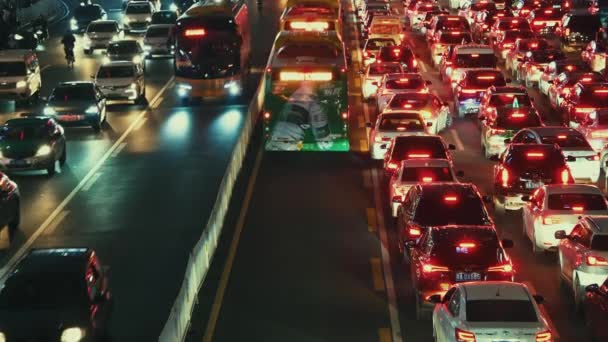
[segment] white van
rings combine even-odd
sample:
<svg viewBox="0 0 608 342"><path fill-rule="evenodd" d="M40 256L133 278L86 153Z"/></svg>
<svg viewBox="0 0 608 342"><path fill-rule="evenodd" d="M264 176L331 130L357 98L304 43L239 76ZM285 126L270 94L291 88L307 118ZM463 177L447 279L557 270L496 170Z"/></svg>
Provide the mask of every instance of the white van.
<svg viewBox="0 0 608 342"><path fill-rule="evenodd" d="M371 22L368 33L368 39L377 38L391 38L395 41L396 45L401 45L401 42L404 37L403 29L400 17L396 16L374 16Z"/></svg>
<svg viewBox="0 0 608 342"><path fill-rule="evenodd" d="M40 97L41 83L41 73L38 60L36 53L31 50L0 50L0 98L5 99L14 100L20 102L30 103Z"/></svg>

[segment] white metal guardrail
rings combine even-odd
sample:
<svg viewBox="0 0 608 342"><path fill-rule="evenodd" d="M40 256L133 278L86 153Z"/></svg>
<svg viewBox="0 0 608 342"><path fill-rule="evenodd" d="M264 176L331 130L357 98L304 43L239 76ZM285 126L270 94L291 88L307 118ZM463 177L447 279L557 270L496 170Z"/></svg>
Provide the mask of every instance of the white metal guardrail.
<svg viewBox="0 0 608 342"><path fill-rule="evenodd" d="M263 73L261 82L244 116L244 121L241 133L234 147L231 158L219 187L217 196L206 226L201 237L190 254L181 288L170 312L169 317L159 337L159 342L176 342L183 341L188 330L192 313L198 293L210 266L221 233L236 180L242 166L250 140L255 128L263 104L265 84Z"/></svg>

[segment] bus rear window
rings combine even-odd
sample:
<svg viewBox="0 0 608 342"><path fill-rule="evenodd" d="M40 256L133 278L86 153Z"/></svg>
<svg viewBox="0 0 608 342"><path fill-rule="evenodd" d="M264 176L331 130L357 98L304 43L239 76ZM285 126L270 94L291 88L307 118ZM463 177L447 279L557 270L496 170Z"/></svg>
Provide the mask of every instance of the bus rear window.
<svg viewBox="0 0 608 342"><path fill-rule="evenodd" d="M413 110L422 109L430 105L431 99L431 95L427 94L409 94L398 94L394 95L389 104L389 107L394 109L397 108L401 108Z"/></svg>
<svg viewBox="0 0 608 342"><path fill-rule="evenodd" d="M604 197L598 194L568 193L563 194L552 194L548 196L548 208L551 210L574 210L578 211L589 210L591 211L596 210L608 210Z"/></svg>
<svg viewBox="0 0 608 342"><path fill-rule="evenodd" d="M529 300L508 300L498 299L496 300L470 300L466 302L466 320L472 322L538 322L538 318L535 310L532 304Z"/></svg>
<svg viewBox="0 0 608 342"><path fill-rule="evenodd" d="M451 171L448 167L408 167L403 170L401 181L408 182L449 182L454 181Z"/></svg>
<svg viewBox="0 0 608 342"><path fill-rule="evenodd" d="M294 44L290 45L287 45L281 48L277 54L277 58L282 59L294 59L296 58L307 57L325 59L336 59L338 56L338 50L334 47L330 45L320 44Z"/></svg>

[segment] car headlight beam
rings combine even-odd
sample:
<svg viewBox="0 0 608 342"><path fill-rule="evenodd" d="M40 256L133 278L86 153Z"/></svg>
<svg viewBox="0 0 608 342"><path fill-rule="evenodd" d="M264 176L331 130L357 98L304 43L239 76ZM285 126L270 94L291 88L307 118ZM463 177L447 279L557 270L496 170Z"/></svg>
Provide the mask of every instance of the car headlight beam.
<svg viewBox="0 0 608 342"><path fill-rule="evenodd" d="M55 108L49 107L45 107L43 110L43 114L46 115L55 115L56 113L57 112L53 109Z"/></svg>
<svg viewBox="0 0 608 342"><path fill-rule="evenodd" d="M93 105L89 107L88 107L85 112L87 114L98 114L99 110L97 106Z"/></svg>
<svg viewBox="0 0 608 342"><path fill-rule="evenodd" d="M82 329L78 327L70 327L65 329L64 329L61 335L60 341L63 342L78 342L82 340L85 336L85 331Z"/></svg>
<svg viewBox="0 0 608 342"><path fill-rule="evenodd" d="M45 156L49 155L52 151L51 147L48 145L43 145L38 148L38 149L35 156L39 157L41 156Z"/></svg>
<svg viewBox="0 0 608 342"><path fill-rule="evenodd" d="M16 82L16 87L18 88L22 88L27 86L27 82L23 80Z"/></svg>

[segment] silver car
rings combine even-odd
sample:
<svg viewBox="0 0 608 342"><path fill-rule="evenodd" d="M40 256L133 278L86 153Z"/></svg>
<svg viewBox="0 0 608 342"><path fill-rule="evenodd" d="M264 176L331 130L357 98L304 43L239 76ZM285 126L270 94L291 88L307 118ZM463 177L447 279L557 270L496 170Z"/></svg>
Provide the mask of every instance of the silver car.
<svg viewBox="0 0 608 342"><path fill-rule="evenodd" d="M106 49L111 42L121 39L125 35L120 28L118 22L114 20L96 20L89 24L83 36L83 48L85 54L90 54L97 49Z"/></svg>
<svg viewBox="0 0 608 342"><path fill-rule="evenodd" d="M158 56L173 56L174 52L174 46L173 35L174 25L170 24L153 24L148 27L144 36L143 43L145 58L150 58Z"/></svg>

